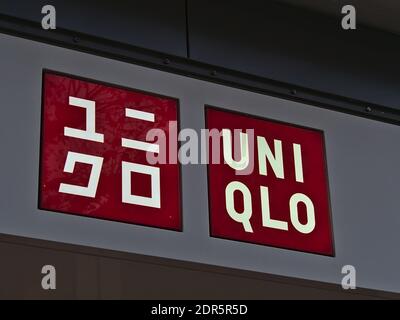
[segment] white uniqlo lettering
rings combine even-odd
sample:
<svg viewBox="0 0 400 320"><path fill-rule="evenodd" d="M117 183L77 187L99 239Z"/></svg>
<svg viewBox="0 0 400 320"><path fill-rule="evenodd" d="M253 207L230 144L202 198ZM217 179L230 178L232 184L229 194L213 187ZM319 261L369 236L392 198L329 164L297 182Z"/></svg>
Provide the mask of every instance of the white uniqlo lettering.
<svg viewBox="0 0 400 320"><path fill-rule="evenodd" d="M302 183L304 182L303 173L302 155L301 152L301 145L299 144L293 144L294 159L295 169L295 173L296 181Z"/></svg>
<svg viewBox="0 0 400 320"><path fill-rule="evenodd" d="M252 196L251 192L247 186L241 182L237 181L232 181L226 187L225 192L226 210L231 219L242 224L245 232L254 233L253 228L250 220L253 214L252 207ZM314 204L308 196L302 193L294 193L289 200L290 222L299 233L308 234L314 231L316 225ZM272 151L265 138L261 136L257 136L259 175L263 176L267 176L267 161L278 179L286 179L284 173L284 167L282 141L274 139L274 152ZM289 231L289 225L287 221L280 220L271 218L270 203L269 187L260 185L261 212L262 220L262 227L275 229L285 231ZM224 157L225 161L232 169L239 170L246 166L246 161L242 159L248 158L248 138L243 134L241 141L241 151L242 157L240 162L232 160L231 150L232 149L230 129L223 129ZM301 145L293 143L294 178L297 183L304 183L304 177ZM242 196L244 208L242 213L236 211L235 204L234 192L240 192ZM299 213L299 205L305 206L306 212L307 220L304 224L300 222Z"/></svg>
<svg viewBox="0 0 400 320"><path fill-rule="evenodd" d="M96 132L95 105L95 101L88 100L69 96L69 105L78 107L86 109L86 129L84 130L66 127L64 129L64 135L70 137L82 139L97 142L104 143L104 135Z"/></svg>
<svg viewBox="0 0 400 320"><path fill-rule="evenodd" d="M92 165L91 173L89 179L87 187L78 186L69 184L61 183L59 187L59 192L64 193L94 198L96 194L103 161L102 157L72 152L68 152L68 153L64 168L64 172L73 173L75 165L75 163L83 163Z"/></svg>
<svg viewBox="0 0 400 320"><path fill-rule="evenodd" d="M122 161L122 202L132 204L157 208L161 208L160 191L160 169L156 167ZM67 159L65 165L64 172L73 173L75 165L75 163L84 163L92 165L89 181L87 187L61 183L58 192L95 198L104 158L85 154L72 152L68 152ZM95 102L90 100L82 99L74 97L69 97L69 105L85 108L86 112L86 130L64 127L64 136L104 143L104 135L96 132L95 109ZM132 194L132 173L146 174L151 176L151 196L147 197ZM123 147L149 152L159 153L159 145L137 140L122 138L121 143ZM152 113L126 108L125 113L126 117L151 122L155 122L155 115Z"/></svg>
<svg viewBox="0 0 400 320"><path fill-rule="evenodd" d="M262 186L260 186L260 191L262 214L262 223L263 227L267 227L282 230L288 231L288 222L275 219L271 219L269 200L269 191L268 187Z"/></svg>
<svg viewBox="0 0 400 320"><path fill-rule="evenodd" d="M122 164L122 202L132 204L157 208L161 208L160 189L160 168L140 164L127 162L123 161ZM132 172L144 174L151 176L151 197L146 197L132 194ZM148 152L159 153L159 145L131 139L121 138L121 145L124 147ZM155 122L155 115L152 113L126 108L125 113L126 117L151 122Z"/></svg>
<svg viewBox="0 0 400 320"><path fill-rule="evenodd" d="M291 197L290 202L290 214L292 223L295 228L300 232L304 234L309 234L314 230L315 226L315 212L313 203L310 198L305 195L301 193L296 193ZM307 220L306 224L302 224L299 220L298 207L299 202L305 204L307 216Z"/></svg>
<svg viewBox="0 0 400 320"><path fill-rule="evenodd" d="M227 185L225 192L226 200L226 208L229 215L233 220L242 224L246 232L253 233L253 229L250 222L250 219L252 215L252 203L250 190L242 183L237 181L233 181ZM239 213L235 208L234 197L234 192L240 192L243 198L243 212Z"/></svg>
<svg viewBox="0 0 400 320"><path fill-rule="evenodd" d="M122 202L132 204L140 205L149 207L160 208L160 168L155 167L122 161ZM151 176L151 196L149 197L140 196L131 194L132 182L131 175L132 177L132 172L137 173L145 174Z"/></svg>
<svg viewBox="0 0 400 320"><path fill-rule="evenodd" d="M68 152L66 162L64 168L64 172L73 173L75 165L75 163L83 163L92 165L89 181L87 187L78 186L69 184L61 183L59 187L59 192L75 195L94 198L96 194L99 180L103 162L103 158L96 156L72 152ZM97 142L104 143L104 135L96 132L95 105L95 101L78 98L70 96L69 99L69 105L84 108L86 111L86 126L85 130L66 127L64 127L64 135L70 137L92 141Z"/></svg>
<svg viewBox="0 0 400 320"><path fill-rule="evenodd" d="M280 140L274 139L274 145L275 155L271 150L265 138L258 135L257 140L258 149L259 169L259 174L267 176L267 166L266 161L267 159L275 174L278 179L284 179L283 153L282 152L282 143Z"/></svg>
<svg viewBox="0 0 400 320"><path fill-rule="evenodd" d="M234 161L232 153L232 144L231 131L228 129L222 129L223 143L223 149L224 159L227 164L233 169L238 171L246 169L249 164L249 153L248 134L240 132L240 151L241 157L239 161Z"/></svg>
<svg viewBox="0 0 400 320"><path fill-rule="evenodd" d="M122 142L121 143L123 147L125 147L144 151L149 152L159 153L159 145L131 139L122 138ZM125 112L126 117L152 122L156 121L155 120L154 114L133 109L129 109L127 108L126 107Z"/></svg>

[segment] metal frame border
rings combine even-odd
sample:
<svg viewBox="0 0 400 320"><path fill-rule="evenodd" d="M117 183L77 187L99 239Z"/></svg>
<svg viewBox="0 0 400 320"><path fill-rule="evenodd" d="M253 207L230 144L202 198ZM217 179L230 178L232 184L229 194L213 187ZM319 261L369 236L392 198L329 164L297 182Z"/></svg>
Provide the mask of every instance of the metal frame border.
<svg viewBox="0 0 400 320"><path fill-rule="evenodd" d="M376 104L306 88L253 75L200 62L192 59L170 55L109 40L59 28L55 30L43 30L39 23L24 20L0 14L0 32L28 39L100 56L160 70L232 87L303 103L327 109L371 119L393 124L400 125L400 111L390 107Z"/></svg>

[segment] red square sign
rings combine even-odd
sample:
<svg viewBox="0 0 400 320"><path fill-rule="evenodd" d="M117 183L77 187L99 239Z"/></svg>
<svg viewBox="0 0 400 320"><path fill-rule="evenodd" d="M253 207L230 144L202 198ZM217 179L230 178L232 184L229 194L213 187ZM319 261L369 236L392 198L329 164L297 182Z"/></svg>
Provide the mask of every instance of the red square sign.
<svg viewBox="0 0 400 320"><path fill-rule="evenodd" d="M334 252L331 226L329 197L325 155L324 137L321 131L217 109L206 107L207 129L219 132L221 139L210 139L210 149L215 159L210 158L208 167L209 187L210 231L212 236L216 237L333 256Z"/></svg>
<svg viewBox="0 0 400 320"><path fill-rule="evenodd" d="M177 131L178 111L178 103L176 99L153 94L45 71L43 77L42 136L40 171L40 190L39 205L41 209L123 222L139 224L181 231L180 180L180 168L176 161L167 161L172 152L168 146L177 144L177 136L170 131ZM149 142L147 135L150 129L159 129L165 133L164 148L160 147L156 140ZM157 163L149 160L149 155L155 159L164 157L166 161Z"/></svg>

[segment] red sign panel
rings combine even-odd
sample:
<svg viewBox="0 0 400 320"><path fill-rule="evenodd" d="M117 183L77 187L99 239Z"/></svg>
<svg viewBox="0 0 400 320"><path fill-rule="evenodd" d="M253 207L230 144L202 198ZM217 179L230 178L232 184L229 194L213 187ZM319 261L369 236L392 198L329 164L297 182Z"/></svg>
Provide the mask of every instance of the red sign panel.
<svg viewBox="0 0 400 320"><path fill-rule="evenodd" d="M180 181L180 168L176 161L168 161L168 157L171 153L160 155L169 151L169 143L176 144L177 137L170 135L171 123L178 123L178 101L175 99L118 87L45 71L43 82L43 94L40 192L39 207L42 209L91 217L177 230L181 230ZM165 134L166 148L160 148L156 141L148 142L145 137L149 130L156 128L161 129ZM155 154L167 158L166 163L153 164L148 161L148 154Z"/></svg>
<svg viewBox="0 0 400 320"><path fill-rule="evenodd" d="M208 130L220 131L221 140L210 139L210 150L218 154L223 161L216 161L210 157L208 166L209 186L210 229L212 236L216 237L333 256L334 252L332 236L324 141L324 137L321 131L254 117L213 108L206 108L206 118Z"/></svg>

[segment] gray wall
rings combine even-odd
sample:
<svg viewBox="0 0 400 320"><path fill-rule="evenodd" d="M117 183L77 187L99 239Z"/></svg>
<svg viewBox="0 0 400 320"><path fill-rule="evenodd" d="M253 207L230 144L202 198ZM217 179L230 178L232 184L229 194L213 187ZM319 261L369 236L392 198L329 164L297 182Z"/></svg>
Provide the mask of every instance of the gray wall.
<svg viewBox="0 0 400 320"><path fill-rule="evenodd" d="M122 42L128 44L232 69L297 85L399 109L400 91L399 66L400 46L399 36L367 28L359 24L357 31L343 31L340 26L340 12L334 17L292 7L270 0L252 0L248 1L230 0L179 0L169 1L153 0L149 1L135 0L127 1L55 0L51 2L56 7L58 14L58 26L67 30ZM0 5L0 14L35 22L39 28L42 16L40 12L43 5L48 3L43 0L1 0ZM357 14L362 15L362 7L370 4L357 3Z"/></svg>
<svg viewBox="0 0 400 320"><path fill-rule="evenodd" d="M293 102L158 71L0 34L0 69L5 76L0 78L0 91L2 115L0 119L0 133L2 148L0 160L0 233L3 233L176 259L334 283L340 283L342 276L340 272L343 265L352 263L357 269L357 284L361 287L400 292L399 270L400 262L396 243L400 242L398 204L398 184L400 172L396 170L400 159L397 143L400 127L325 110ZM204 105L208 104L315 128L325 131L329 179L331 191L332 215L336 254L333 258L213 238L209 237L206 166L186 166L182 168L184 232L180 233L138 226L42 211L37 209L40 132L41 76L43 67L50 69L180 98L181 108L181 127L204 128Z"/></svg>

